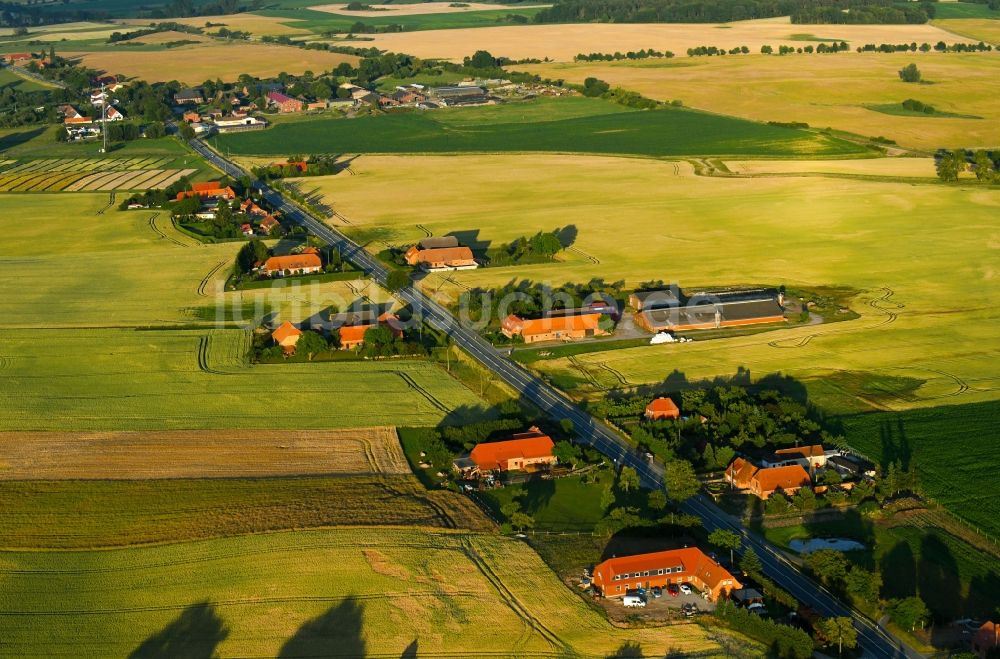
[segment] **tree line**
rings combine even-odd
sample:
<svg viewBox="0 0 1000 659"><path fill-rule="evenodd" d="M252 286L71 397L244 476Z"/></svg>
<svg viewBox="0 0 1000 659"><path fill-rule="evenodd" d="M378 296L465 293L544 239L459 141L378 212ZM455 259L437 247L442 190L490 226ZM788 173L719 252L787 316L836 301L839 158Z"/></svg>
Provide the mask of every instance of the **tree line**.
<svg viewBox="0 0 1000 659"><path fill-rule="evenodd" d="M995 184L1000 183L1000 152L996 151L955 149L957 150L941 150L935 156L935 162L937 175L942 181L949 182L958 180L960 174L966 171L972 171L979 182L987 184Z"/></svg>

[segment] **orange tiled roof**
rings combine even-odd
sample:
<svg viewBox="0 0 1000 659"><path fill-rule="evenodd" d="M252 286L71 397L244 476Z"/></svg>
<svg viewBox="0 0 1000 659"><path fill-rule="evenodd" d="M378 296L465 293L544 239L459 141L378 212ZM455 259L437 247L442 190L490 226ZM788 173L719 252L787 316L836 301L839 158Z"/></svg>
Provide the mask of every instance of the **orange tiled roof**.
<svg viewBox="0 0 1000 659"><path fill-rule="evenodd" d="M646 413L673 414L679 417L680 411L673 400L667 397L661 397L655 399L646 406Z"/></svg>
<svg viewBox="0 0 1000 659"><path fill-rule="evenodd" d="M729 572L713 561L698 548L690 547L679 549L607 559L594 568L594 574L601 573L601 579L605 586L613 581L614 575L655 570L662 568L683 566L683 573L673 573L679 576L693 575L698 577L713 592L722 581L735 579Z"/></svg>
<svg viewBox="0 0 1000 659"><path fill-rule="evenodd" d="M824 456L824 449L822 444L808 446L780 449L774 451L775 457L788 457L786 458L802 457L806 458Z"/></svg>
<svg viewBox="0 0 1000 659"><path fill-rule="evenodd" d="M271 333L272 338L280 344L286 339L295 336L300 336L303 332L290 322L286 321Z"/></svg>
<svg viewBox="0 0 1000 659"><path fill-rule="evenodd" d="M300 254L296 255L274 256L267 259L263 268L270 272L288 270L297 270L317 267L321 267L322 263L320 257L315 254Z"/></svg>
<svg viewBox="0 0 1000 659"><path fill-rule="evenodd" d="M551 438L536 431L533 436L495 442L481 443L475 446L470 453L470 457L481 470L495 470L512 458L538 458L551 456L554 444Z"/></svg>
<svg viewBox="0 0 1000 659"><path fill-rule="evenodd" d="M556 316L539 319L521 319L521 335L544 334L556 331L578 331L595 330L599 327L600 314L596 313L564 316Z"/></svg>
<svg viewBox="0 0 1000 659"><path fill-rule="evenodd" d="M463 246L455 247L435 248L420 250L418 249L414 257L416 263L448 263L473 261L474 257L473 253L469 247Z"/></svg>
<svg viewBox="0 0 1000 659"><path fill-rule="evenodd" d="M366 331L377 326L375 325L355 325L351 326L343 326L338 329L341 343L348 343L363 342Z"/></svg>
<svg viewBox="0 0 1000 659"><path fill-rule="evenodd" d="M787 490L804 486L811 484L811 480L807 472L799 464L787 466L761 469L757 471L753 478L757 483L760 492L770 492L779 488Z"/></svg>
<svg viewBox="0 0 1000 659"><path fill-rule="evenodd" d="M751 479L757 470L757 467L745 459L738 457L731 463L727 469L727 474L738 488L744 488L748 487Z"/></svg>

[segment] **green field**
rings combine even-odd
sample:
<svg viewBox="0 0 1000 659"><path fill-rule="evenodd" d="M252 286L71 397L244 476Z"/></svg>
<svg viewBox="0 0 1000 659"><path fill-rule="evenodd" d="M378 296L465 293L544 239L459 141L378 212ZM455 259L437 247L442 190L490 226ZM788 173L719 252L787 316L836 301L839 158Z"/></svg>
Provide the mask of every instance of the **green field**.
<svg viewBox="0 0 1000 659"><path fill-rule="evenodd" d="M334 32L345 33L350 31L351 26L358 22L377 27L395 24L407 31L486 27L509 24L504 18L510 14L521 15L530 19L541 9L536 7L522 7L513 6L495 10L405 15L396 16L391 12L386 12L381 16L363 16L340 14L303 8L291 9L270 9L253 12L257 15L273 18L292 27L304 29L317 33Z"/></svg>
<svg viewBox="0 0 1000 659"><path fill-rule="evenodd" d="M266 131L218 136L210 141L220 150L245 155L319 153L573 152L657 156L696 155L827 156L864 154L865 150L854 144L817 133L762 124L675 108L664 108L653 111L627 111L606 101L579 98L538 101L483 108L459 108L353 119L322 119L278 125Z"/></svg>
<svg viewBox="0 0 1000 659"><path fill-rule="evenodd" d="M479 398L431 362L411 361L298 363L249 366L245 361L250 339L245 332L237 330L27 329L6 332L0 342L2 371L8 393L3 397L1 430L117 430L240 428L341 428L378 425L435 426L447 413L463 419L462 410L479 410Z"/></svg>
<svg viewBox="0 0 1000 659"><path fill-rule="evenodd" d="M169 479L128 481L112 480L0 481L0 505L5 513L0 519L0 536L3 549L75 549L161 543L174 543L279 530L343 526L410 526L488 529L488 522L468 499L446 491L428 491L411 476L353 476L339 477Z"/></svg>
<svg viewBox="0 0 1000 659"><path fill-rule="evenodd" d="M22 657L202 657L217 656L292 657L315 656L475 656L486 651L507 656L608 656L630 641L656 657L673 652L695 653L716 647L699 625L684 624L661 628L617 629L568 589L527 545L518 540L463 532L360 528L257 535L142 548L70 552L0 552L0 632L5 654Z"/></svg>
<svg viewBox="0 0 1000 659"><path fill-rule="evenodd" d="M0 67L0 90L8 89L14 89L21 92L26 92L47 90L51 88L34 81L19 76L5 68Z"/></svg>
<svg viewBox="0 0 1000 659"><path fill-rule="evenodd" d="M973 526L989 534L1000 543L1000 522L995 514L998 504L998 479L992 443L981 440L995 435L1000 417L1000 403L994 402L948 406L891 413L872 413L841 418L843 429L849 443L874 461L886 463L899 460L917 470L921 487L926 493Z"/></svg>
<svg viewBox="0 0 1000 659"><path fill-rule="evenodd" d="M1000 18L1000 12L990 9L988 5L979 3L967 2L939 2L935 7L935 20L948 19L992 18L995 19Z"/></svg>

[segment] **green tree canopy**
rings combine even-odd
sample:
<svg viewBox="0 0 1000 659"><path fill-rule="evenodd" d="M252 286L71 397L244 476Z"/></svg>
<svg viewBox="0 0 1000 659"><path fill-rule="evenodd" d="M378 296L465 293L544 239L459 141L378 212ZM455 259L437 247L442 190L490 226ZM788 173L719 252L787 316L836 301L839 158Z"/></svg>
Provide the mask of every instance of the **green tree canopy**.
<svg viewBox="0 0 1000 659"><path fill-rule="evenodd" d="M306 353L307 359L311 361L315 355L328 349L328 344L326 340L315 331L307 330L301 335L296 343L296 351Z"/></svg>
<svg viewBox="0 0 1000 659"><path fill-rule="evenodd" d="M687 461L675 459L666 461L664 472L664 484L668 498L679 503L685 501L698 493L701 485L695 473L693 466Z"/></svg>

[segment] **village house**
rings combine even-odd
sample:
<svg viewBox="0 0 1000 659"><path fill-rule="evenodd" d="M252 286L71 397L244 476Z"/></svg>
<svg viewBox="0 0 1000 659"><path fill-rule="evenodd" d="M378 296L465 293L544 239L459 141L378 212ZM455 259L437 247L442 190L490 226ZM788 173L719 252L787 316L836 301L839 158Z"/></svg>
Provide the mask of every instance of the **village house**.
<svg viewBox="0 0 1000 659"><path fill-rule="evenodd" d="M267 214L261 221L258 226L260 233L265 236L273 234L275 231L280 230L280 223L273 215Z"/></svg>
<svg viewBox="0 0 1000 659"><path fill-rule="evenodd" d="M100 90L95 90L90 95L90 101L92 105L99 106L103 106L107 99L107 93Z"/></svg>
<svg viewBox="0 0 1000 659"><path fill-rule="evenodd" d="M501 331L507 338L521 337L525 343L531 343L556 340L573 340L598 336L608 334L599 327L601 314L594 312L574 315L558 316L549 316L539 319L524 319L514 314L507 316L501 323Z"/></svg>
<svg viewBox="0 0 1000 659"><path fill-rule="evenodd" d="M281 256L273 256L267 259L262 268L263 272L271 277L278 277L314 273L322 271L322 262L320 256L314 253L304 253Z"/></svg>
<svg viewBox="0 0 1000 659"><path fill-rule="evenodd" d="M12 65L18 65L23 64L32 60L34 56L30 53L10 53L3 55L3 57L5 62Z"/></svg>
<svg viewBox="0 0 1000 659"><path fill-rule="evenodd" d="M284 113L289 113L302 112L305 103L301 100L287 95L281 92L275 91L267 92L266 98L269 104L278 108L279 112Z"/></svg>
<svg viewBox="0 0 1000 659"><path fill-rule="evenodd" d="M370 329L384 325L388 327L395 338L403 338L403 330L398 317L390 312L386 312L379 315L369 311L355 311L338 314L330 317L331 325L338 330L341 350L349 350L357 348L364 344L365 333Z"/></svg>
<svg viewBox="0 0 1000 659"><path fill-rule="evenodd" d="M672 399L665 397L661 397L655 399L649 403L645 409L644 417L648 420L664 420L666 419L675 420L680 418L680 411Z"/></svg>
<svg viewBox="0 0 1000 659"><path fill-rule="evenodd" d="M465 476L470 477L491 472L528 471L545 470L558 462L552 454L554 446L552 439L541 431L538 427L532 426L527 432L515 434L511 439L497 442L488 442L477 444L467 456L457 458L454 463L455 468Z"/></svg>
<svg viewBox="0 0 1000 659"><path fill-rule="evenodd" d="M404 256L408 265L421 267L427 271L476 269L478 265L470 248L459 245L457 238L453 236L427 238L410 247L406 252Z"/></svg>
<svg viewBox="0 0 1000 659"><path fill-rule="evenodd" d="M182 116L182 120L189 123L200 122L202 119L201 115L195 111L185 111Z"/></svg>
<svg viewBox="0 0 1000 659"><path fill-rule="evenodd" d="M270 334L276 345L281 346L286 353L294 353L296 345L302 334L301 330L291 323L286 321Z"/></svg>
<svg viewBox="0 0 1000 659"><path fill-rule="evenodd" d="M100 118L96 119L96 121L101 122L105 121L110 122L122 121L125 118L123 113L113 106L109 105L103 114L105 115Z"/></svg>
<svg viewBox="0 0 1000 659"><path fill-rule="evenodd" d="M986 659L994 649L1000 647L1000 624L988 621L977 629L973 637L971 644L972 651L976 654L979 659Z"/></svg>
<svg viewBox="0 0 1000 659"><path fill-rule="evenodd" d="M63 123L66 126L74 126L89 125L95 122L89 117L80 115L78 116L68 116L64 118Z"/></svg>
<svg viewBox="0 0 1000 659"><path fill-rule="evenodd" d="M182 191L177 194L176 200L179 201L185 198L197 196L207 201L221 198L232 200L236 198L235 192L230 186L220 187L221 183L220 181L211 182L193 183L190 190L186 191Z"/></svg>
<svg viewBox="0 0 1000 659"><path fill-rule="evenodd" d="M204 103L204 99L202 93L199 89L187 89L176 92L174 98L175 103L179 105L190 104L198 105Z"/></svg>
<svg viewBox="0 0 1000 659"><path fill-rule="evenodd" d="M629 556L610 558L597 565L593 571L593 586L603 597L622 597L629 591L639 588L664 587L670 584L687 584L700 591L710 600L718 600L730 592L742 588L742 584L725 569L698 548L686 548Z"/></svg>
<svg viewBox="0 0 1000 659"><path fill-rule="evenodd" d="M808 470L814 470L824 467L827 463L829 455L836 451L825 451L823 445L812 445L800 447L794 447L775 450L773 454L761 461L764 467L776 467L797 464Z"/></svg>
<svg viewBox="0 0 1000 659"><path fill-rule="evenodd" d="M801 465L795 464L785 466L760 468L743 458L735 458L725 471L725 480L738 490L748 491L763 500L768 499L773 493L779 489L788 495L793 495L799 488L810 486L812 481L809 475Z"/></svg>

